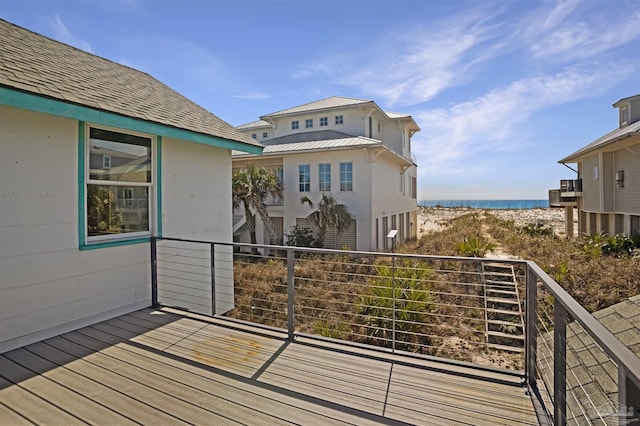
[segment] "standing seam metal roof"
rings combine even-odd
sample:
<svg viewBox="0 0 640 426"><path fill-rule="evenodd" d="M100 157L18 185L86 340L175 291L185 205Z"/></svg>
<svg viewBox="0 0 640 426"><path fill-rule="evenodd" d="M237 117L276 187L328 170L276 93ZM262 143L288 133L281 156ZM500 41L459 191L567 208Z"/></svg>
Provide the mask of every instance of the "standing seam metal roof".
<svg viewBox="0 0 640 426"><path fill-rule="evenodd" d="M142 72L83 51L14 25L0 19L0 85L10 88L125 116L166 125L181 129L256 146L262 146L232 126L149 75Z"/></svg>
<svg viewBox="0 0 640 426"><path fill-rule="evenodd" d="M606 146L625 137L636 135L640 135L640 121L615 130L599 138L598 139L559 161L559 163L563 163L576 161L581 155Z"/></svg>
<svg viewBox="0 0 640 426"><path fill-rule="evenodd" d="M261 119L296 113L307 112L337 107L354 105L368 103L373 103L373 101L353 98L335 96L294 107L261 116Z"/></svg>

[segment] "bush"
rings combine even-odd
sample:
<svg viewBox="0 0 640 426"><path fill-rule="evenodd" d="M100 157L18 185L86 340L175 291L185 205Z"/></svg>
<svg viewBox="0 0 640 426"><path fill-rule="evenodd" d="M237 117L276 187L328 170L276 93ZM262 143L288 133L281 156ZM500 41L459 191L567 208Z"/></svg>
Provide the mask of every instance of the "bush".
<svg viewBox="0 0 640 426"><path fill-rule="evenodd" d="M295 225L296 226L291 227L288 233L285 235L286 239L286 246L305 247L315 247L315 239L312 230L308 228Z"/></svg>
<svg viewBox="0 0 640 426"><path fill-rule="evenodd" d="M497 245L484 239L481 235L477 235L473 237L464 237L463 241L458 243L456 246L456 251L461 255L467 257L485 257L487 251L492 251L496 249Z"/></svg>
<svg viewBox="0 0 640 426"><path fill-rule="evenodd" d="M429 340L425 335L419 335L425 326L427 313L434 307L434 297L430 292L430 285L428 281L433 277L433 270L424 263L405 260L397 265L394 276L394 268L388 265L380 265L376 267L378 276L368 280L367 294L362 297L357 309L360 320L365 326L364 333L374 338L373 344L390 347L392 338L393 329L394 307L395 312L396 342L407 342L402 345L397 345L398 348L407 349L413 345L428 344ZM394 305L394 285L395 287L395 308Z"/></svg>
<svg viewBox="0 0 640 426"><path fill-rule="evenodd" d="M534 237L554 237L554 232L552 228L548 227L544 221L538 221L532 222L527 224L520 228L520 231Z"/></svg>

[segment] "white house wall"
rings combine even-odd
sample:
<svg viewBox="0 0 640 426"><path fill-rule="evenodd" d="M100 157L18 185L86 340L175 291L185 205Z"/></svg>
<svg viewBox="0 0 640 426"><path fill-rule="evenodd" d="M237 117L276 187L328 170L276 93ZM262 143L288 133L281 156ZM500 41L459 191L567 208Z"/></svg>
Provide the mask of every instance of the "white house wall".
<svg viewBox="0 0 640 426"><path fill-rule="evenodd" d="M149 305L151 294L148 244L134 245L86 251L78 250L77 163L78 126L77 121L0 106L0 353L4 351L100 320Z"/></svg>
<svg viewBox="0 0 640 426"><path fill-rule="evenodd" d="M33 342L147 306L151 305L150 246L146 243L79 251L78 220L78 121L0 106L0 353ZM163 140L163 235L231 241L230 151L168 139ZM230 250L219 248L215 264L228 262ZM233 295L227 291L227 301L221 300L219 307L226 309ZM233 282L231 275L218 278L221 284Z"/></svg>
<svg viewBox="0 0 640 426"><path fill-rule="evenodd" d="M328 111L318 112L281 117L275 119L276 126L272 133L274 138L287 135L312 131L325 130L333 130L346 133L352 135L359 135L368 136L368 120L367 116L363 116L357 109L336 109ZM343 115L343 124L335 125L335 115ZM291 130L291 122L295 120L299 121L299 130ZM328 117L328 125L320 127L320 117ZM305 119L313 119L313 128L305 128ZM255 131L247 133L255 133Z"/></svg>
<svg viewBox="0 0 640 426"><path fill-rule="evenodd" d="M624 213L640 215L640 143L632 146L628 149L616 150L614 160L615 168L614 172L620 170L624 170L624 186L619 188L614 184L615 190L615 211L618 213Z"/></svg>
<svg viewBox="0 0 640 426"><path fill-rule="evenodd" d="M600 211L600 176L601 170L599 159L599 155L595 154L584 159L582 166L583 174L582 178L583 192L583 200L584 210L594 212ZM594 168L597 168L598 172L597 178L594 178Z"/></svg>

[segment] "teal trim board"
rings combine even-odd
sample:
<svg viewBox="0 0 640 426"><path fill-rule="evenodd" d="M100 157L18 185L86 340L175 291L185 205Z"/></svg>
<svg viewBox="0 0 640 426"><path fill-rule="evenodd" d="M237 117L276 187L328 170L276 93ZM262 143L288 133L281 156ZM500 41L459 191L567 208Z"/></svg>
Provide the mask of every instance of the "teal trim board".
<svg viewBox="0 0 640 426"><path fill-rule="evenodd" d="M139 238L127 240L112 241L81 246L78 248L82 251L85 251L110 247L124 246L129 245L147 243L151 240L148 236L143 238Z"/></svg>
<svg viewBox="0 0 640 426"><path fill-rule="evenodd" d="M78 121L78 172L77 170L78 178L78 226L79 246L81 247L85 245L85 197L85 123L82 121Z"/></svg>
<svg viewBox="0 0 640 426"><path fill-rule="evenodd" d="M156 190L156 194L157 220L156 218L157 226L157 236L162 238L162 136L157 136L156 147L156 182L155 186Z"/></svg>
<svg viewBox="0 0 640 426"><path fill-rule="evenodd" d="M225 139L174 127L167 125L124 116L114 113L98 110L83 106L20 91L0 86L0 104L37 112L45 113L108 126L183 140L221 148L241 151L253 154L262 154L263 147Z"/></svg>

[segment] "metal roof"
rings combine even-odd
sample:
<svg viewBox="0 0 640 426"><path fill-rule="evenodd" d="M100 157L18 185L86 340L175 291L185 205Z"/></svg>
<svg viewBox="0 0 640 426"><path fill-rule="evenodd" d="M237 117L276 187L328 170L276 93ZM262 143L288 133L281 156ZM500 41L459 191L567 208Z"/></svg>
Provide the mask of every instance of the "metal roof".
<svg viewBox="0 0 640 426"><path fill-rule="evenodd" d="M308 112L338 107L362 104L367 103L373 103L373 101L361 99L335 96L294 107L268 114L261 116L262 119L297 113Z"/></svg>
<svg viewBox="0 0 640 426"><path fill-rule="evenodd" d="M397 113L396 112L384 111L387 116L392 119L398 118L402 118L411 117L409 114Z"/></svg>
<svg viewBox="0 0 640 426"><path fill-rule="evenodd" d="M297 152L323 150L369 146L384 146L381 141L376 140L364 137L348 137L348 138L325 140L319 140L304 142L286 143L264 146L263 155ZM252 155L233 151L234 156L239 158Z"/></svg>
<svg viewBox="0 0 640 426"><path fill-rule="evenodd" d="M296 133L290 134L262 142L266 146L292 143L296 143L316 141L326 140L343 139L353 138L354 136L349 134L332 130L323 130L317 131Z"/></svg>
<svg viewBox="0 0 640 426"><path fill-rule="evenodd" d="M271 125L267 122L262 120L258 120L253 122L241 125L236 127L236 129L243 130L253 129L254 128L271 127Z"/></svg>
<svg viewBox="0 0 640 426"><path fill-rule="evenodd" d="M573 162L578 161L581 156L595 150L606 147L608 145L618 141L624 138L633 136L640 135L640 121L631 124L622 128L619 128L597 139L593 142L559 161L557 162L562 163Z"/></svg>
<svg viewBox="0 0 640 426"><path fill-rule="evenodd" d="M263 146L221 119L165 85L148 74L83 51L40 35L0 19L0 86L98 110L117 114L128 117L170 126L176 128L255 146Z"/></svg>

